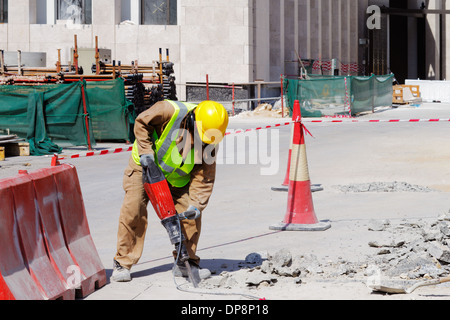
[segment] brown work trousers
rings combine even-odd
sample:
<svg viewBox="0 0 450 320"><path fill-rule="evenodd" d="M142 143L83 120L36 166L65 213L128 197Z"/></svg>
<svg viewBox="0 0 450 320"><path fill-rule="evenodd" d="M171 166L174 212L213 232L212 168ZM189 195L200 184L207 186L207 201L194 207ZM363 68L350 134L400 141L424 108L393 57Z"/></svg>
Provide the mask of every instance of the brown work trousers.
<svg viewBox="0 0 450 320"><path fill-rule="evenodd" d="M142 168L134 163L131 158L129 164L124 173L123 184L125 195L120 214L118 231L117 252L115 259L123 267L130 269L139 262L143 252L145 239L148 223L148 212L147 210L149 199L144 189L143 183ZM200 260L196 253L201 230L201 217L194 221L184 220L181 222L182 231L186 239L185 244L191 261L199 266ZM185 212L189 206L189 186L182 188L171 188L172 196L178 213ZM154 211L151 206L149 210Z"/></svg>

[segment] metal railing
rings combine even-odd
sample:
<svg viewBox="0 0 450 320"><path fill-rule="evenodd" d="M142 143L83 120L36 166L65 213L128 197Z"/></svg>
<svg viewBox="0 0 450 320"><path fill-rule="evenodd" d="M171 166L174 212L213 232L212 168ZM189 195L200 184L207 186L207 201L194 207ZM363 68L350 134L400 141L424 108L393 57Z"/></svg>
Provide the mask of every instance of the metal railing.
<svg viewBox="0 0 450 320"><path fill-rule="evenodd" d="M189 87L201 87L206 89L206 96L208 101L210 97L210 88L223 88L232 90L232 99L227 101L216 101L222 104L232 104L232 115L236 115L236 104L241 103L247 103L247 110L250 111L250 103L255 102L260 103L266 101L276 101L281 100L282 115L284 118L284 110L285 106L284 95L284 77L282 74L280 77L280 82L270 82L258 81L246 83L234 83L226 85L211 85L209 82L209 75L206 75L206 84L184 84L184 86ZM235 99L235 89L241 89L246 86L257 86L257 98L245 99ZM261 97L261 90L263 85L280 85L281 89L280 88L281 93L280 97ZM188 101L194 103L199 103L202 101Z"/></svg>

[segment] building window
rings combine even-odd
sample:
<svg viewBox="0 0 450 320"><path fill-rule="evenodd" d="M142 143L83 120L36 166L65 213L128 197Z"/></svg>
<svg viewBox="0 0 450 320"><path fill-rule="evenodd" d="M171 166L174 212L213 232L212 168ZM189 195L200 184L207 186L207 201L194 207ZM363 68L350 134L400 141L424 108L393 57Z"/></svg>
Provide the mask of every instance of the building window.
<svg viewBox="0 0 450 320"><path fill-rule="evenodd" d="M8 0L0 0L0 23L7 23L8 21Z"/></svg>
<svg viewBox="0 0 450 320"><path fill-rule="evenodd" d="M141 0L142 16L142 24L149 25L177 25L177 0Z"/></svg>
<svg viewBox="0 0 450 320"><path fill-rule="evenodd" d="M47 0L36 0L36 24L46 24L47 22Z"/></svg>
<svg viewBox="0 0 450 320"><path fill-rule="evenodd" d="M72 20L76 24L92 24L92 0L57 0L57 20Z"/></svg>

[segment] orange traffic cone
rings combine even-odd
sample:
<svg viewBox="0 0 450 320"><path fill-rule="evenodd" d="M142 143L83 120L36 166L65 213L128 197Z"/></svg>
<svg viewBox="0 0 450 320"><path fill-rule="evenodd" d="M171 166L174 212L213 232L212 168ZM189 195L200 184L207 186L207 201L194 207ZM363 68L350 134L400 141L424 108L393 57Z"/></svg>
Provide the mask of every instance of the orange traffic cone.
<svg viewBox="0 0 450 320"><path fill-rule="evenodd" d="M292 155L293 142L294 132L295 126L292 127L291 138L291 142L288 157L288 161L287 170L286 174L285 179L282 185L278 187L272 187L271 189L272 191L281 192L289 192L290 176L291 163ZM293 121L295 121L299 118L301 118L301 111L299 101L295 101L296 104L298 104L298 107L294 106L293 113ZM324 190L321 184L315 184L311 186L311 191L314 192L322 191Z"/></svg>
<svg viewBox="0 0 450 320"><path fill-rule="evenodd" d="M272 191L281 192L288 192L289 188L289 180L291 163L292 153L292 143L291 143L288 156L288 161L287 170L286 174L285 179L282 185L278 187L272 187L271 189ZM292 128L292 134L291 138L293 135L293 129L295 128Z"/></svg>
<svg viewBox="0 0 450 320"><path fill-rule="evenodd" d="M327 222L320 222L317 218L315 212L312 198L311 185L307 160L304 130L301 120L301 114L300 105L297 100L294 105L294 114L300 115L295 119L292 149L292 154L289 179L288 208L283 222L270 227L271 230L294 231L324 231L330 228L331 224Z"/></svg>

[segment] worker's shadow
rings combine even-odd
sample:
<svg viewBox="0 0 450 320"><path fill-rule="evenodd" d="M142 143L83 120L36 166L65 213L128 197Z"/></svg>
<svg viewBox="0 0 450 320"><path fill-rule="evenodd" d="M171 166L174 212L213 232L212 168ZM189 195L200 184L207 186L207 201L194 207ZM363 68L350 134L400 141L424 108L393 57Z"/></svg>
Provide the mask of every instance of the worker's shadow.
<svg viewBox="0 0 450 320"><path fill-rule="evenodd" d="M201 268L205 268L210 270L213 275L218 275L224 272L234 272L239 270L244 269L254 268L262 264L263 260L255 263L248 263L242 260L217 259L206 259L201 261Z"/></svg>
<svg viewBox="0 0 450 320"><path fill-rule="evenodd" d="M148 276L159 273L163 273L172 270L173 266L173 264L165 264L159 266L137 271L131 271L131 274L133 279L138 278L140 278ZM108 282L110 282L110 277L112 276L113 270L111 269L106 269L105 271Z"/></svg>

